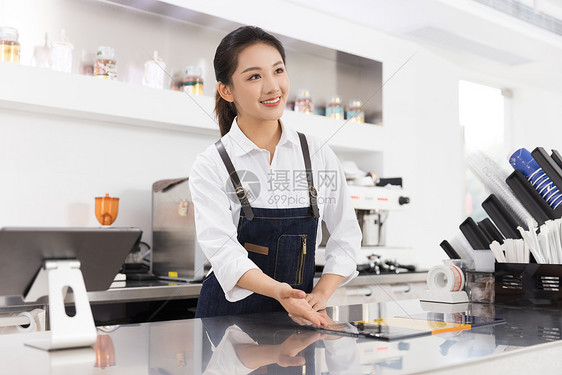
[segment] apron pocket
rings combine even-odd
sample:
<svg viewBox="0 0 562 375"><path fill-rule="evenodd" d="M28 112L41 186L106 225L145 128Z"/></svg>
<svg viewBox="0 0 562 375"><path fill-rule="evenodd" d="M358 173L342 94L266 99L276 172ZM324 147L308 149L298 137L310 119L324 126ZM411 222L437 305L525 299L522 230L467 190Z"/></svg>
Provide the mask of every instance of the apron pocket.
<svg viewBox="0 0 562 375"><path fill-rule="evenodd" d="M274 278L278 281L287 283L293 286L301 285L303 282L303 278L306 254L306 235L281 235L278 240L277 245L276 260Z"/></svg>

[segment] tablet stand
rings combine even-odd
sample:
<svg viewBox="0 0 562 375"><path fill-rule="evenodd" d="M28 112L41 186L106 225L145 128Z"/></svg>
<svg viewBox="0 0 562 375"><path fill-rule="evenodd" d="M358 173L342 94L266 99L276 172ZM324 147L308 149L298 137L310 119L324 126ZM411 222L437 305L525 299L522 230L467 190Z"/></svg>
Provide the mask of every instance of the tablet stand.
<svg viewBox="0 0 562 375"><path fill-rule="evenodd" d="M50 338L26 343L26 345L44 350L50 350L83 347L93 345L96 341L97 334L80 266L80 261L73 259L68 260L49 260L45 261L33 283L31 288L24 298L25 302L35 301L40 297L49 295L49 308ZM66 314L64 302L66 293L69 288L73 291L76 314L72 317Z"/></svg>

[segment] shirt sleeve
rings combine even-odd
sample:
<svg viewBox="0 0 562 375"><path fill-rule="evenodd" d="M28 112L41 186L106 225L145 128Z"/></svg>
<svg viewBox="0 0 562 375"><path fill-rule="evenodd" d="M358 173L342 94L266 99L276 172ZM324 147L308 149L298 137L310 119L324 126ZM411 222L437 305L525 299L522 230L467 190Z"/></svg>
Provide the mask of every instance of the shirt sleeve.
<svg viewBox="0 0 562 375"><path fill-rule="evenodd" d="M255 370L247 367L242 363L237 354L236 348L241 345L247 345L258 346L258 343L255 341L247 334L234 324L226 329L226 331L222 339L218 345L214 350L207 366L202 375L207 375L238 374L243 375L248 374Z"/></svg>
<svg viewBox="0 0 562 375"><path fill-rule="evenodd" d="M195 212L196 233L198 242L203 252L211 264L214 273L225 294L226 299L231 302L236 302L254 293L236 285L241 276L249 270L254 268L258 268L256 264L248 258L248 253L240 244L237 239L237 229L233 222L230 209L230 202L223 183L217 172L225 167L218 165L209 155L205 153L198 156L192 168L189 180L189 185Z"/></svg>
<svg viewBox="0 0 562 375"><path fill-rule="evenodd" d="M325 160L325 171L319 171L319 176L323 173L330 174L335 174L334 179L335 183L327 186L320 186L325 193L323 205L323 219L330 234L325 250L326 262L322 274L335 274L345 277L340 285L344 285L358 275L357 268L357 261L361 245L362 234L359 226L347 187L344 171L336 155L328 146L324 145L322 149Z"/></svg>

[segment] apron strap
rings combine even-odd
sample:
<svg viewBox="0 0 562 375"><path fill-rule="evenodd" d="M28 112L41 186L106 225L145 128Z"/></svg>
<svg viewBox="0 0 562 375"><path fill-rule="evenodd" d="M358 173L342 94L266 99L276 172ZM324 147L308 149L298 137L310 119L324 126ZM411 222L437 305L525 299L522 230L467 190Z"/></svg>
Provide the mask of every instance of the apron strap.
<svg viewBox="0 0 562 375"><path fill-rule="evenodd" d="M243 187L241 183L238 175L235 169L221 140L219 139L215 144L220 156L223 161L229 174L230 178L235 190L235 193L241 204L245 215L248 220L253 220L254 214L250 204L247 197L246 191Z"/></svg>
<svg viewBox="0 0 562 375"><path fill-rule="evenodd" d="M312 172L310 155L307 141L306 137L303 133L297 132L299 136L305 164L307 180L309 188L308 190L310 199L312 215L316 218L320 218L317 202L318 193L313 183L313 172Z"/></svg>

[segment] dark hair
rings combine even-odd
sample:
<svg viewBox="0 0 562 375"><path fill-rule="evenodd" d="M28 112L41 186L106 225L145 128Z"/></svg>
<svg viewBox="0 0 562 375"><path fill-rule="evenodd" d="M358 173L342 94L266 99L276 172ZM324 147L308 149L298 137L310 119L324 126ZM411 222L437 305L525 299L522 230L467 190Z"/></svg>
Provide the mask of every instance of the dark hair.
<svg viewBox="0 0 562 375"><path fill-rule="evenodd" d="M283 45L277 38L258 27L252 26L243 26L231 32L223 38L216 50L214 61L214 65L215 75L217 82L221 82L225 85L231 85L231 78L238 65L238 55L244 48L257 43L265 43L277 49L285 64L285 53ZM215 97L215 113L218 119L221 136L224 136L230 129L233 121L237 114L236 108L234 104L223 99L217 90Z"/></svg>

